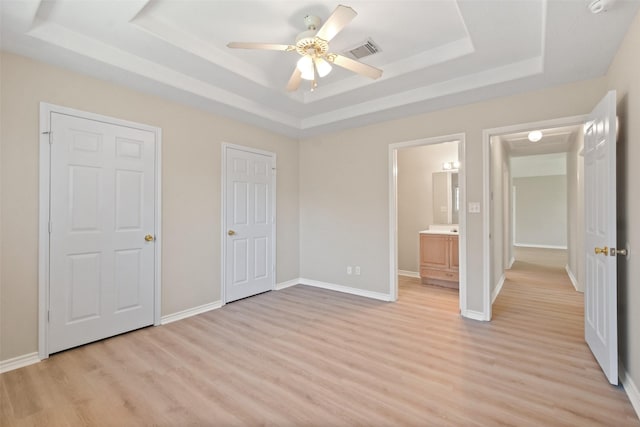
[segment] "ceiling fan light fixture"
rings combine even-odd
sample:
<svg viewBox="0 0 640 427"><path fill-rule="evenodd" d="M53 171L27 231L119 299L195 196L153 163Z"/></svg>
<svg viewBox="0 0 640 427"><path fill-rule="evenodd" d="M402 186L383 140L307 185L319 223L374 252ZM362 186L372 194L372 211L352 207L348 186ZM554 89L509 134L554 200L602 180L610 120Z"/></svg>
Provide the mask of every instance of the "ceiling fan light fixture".
<svg viewBox="0 0 640 427"><path fill-rule="evenodd" d="M297 67L301 74L302 79L307 80L314 80L314 67L313 63L315 62L315 66L319 77L321 78L326 76L332 71L332 67L327 61L322 58L314 58L309 55L305 55L299 59L297 63Z"/></svg>

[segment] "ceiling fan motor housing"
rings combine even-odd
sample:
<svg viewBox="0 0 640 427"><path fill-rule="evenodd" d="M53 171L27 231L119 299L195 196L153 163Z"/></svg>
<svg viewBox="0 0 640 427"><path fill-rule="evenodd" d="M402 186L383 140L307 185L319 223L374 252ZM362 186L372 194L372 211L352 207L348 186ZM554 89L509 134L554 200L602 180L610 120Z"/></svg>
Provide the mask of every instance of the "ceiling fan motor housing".
<svg viewBox="0 0 640 427"><path fill-rule="evenodd" d="M327 41L321 39L316 37L317 29L319 27L321 20L316 16L308 15L304 17L304 22L308 29L309 30L304 31L297 35L296 40L296 51L303 56L307 55L318 56L320 57L325 55L328 51L329 46Z"/></svg>
<svg viewBox="0 0 640 427"><path fill-rule="evenodd" d="M317 30L317 29L320 25L321 21L319 17L311 15L308 15L304 17L304 23L306 27L310 30Z"/></svg>

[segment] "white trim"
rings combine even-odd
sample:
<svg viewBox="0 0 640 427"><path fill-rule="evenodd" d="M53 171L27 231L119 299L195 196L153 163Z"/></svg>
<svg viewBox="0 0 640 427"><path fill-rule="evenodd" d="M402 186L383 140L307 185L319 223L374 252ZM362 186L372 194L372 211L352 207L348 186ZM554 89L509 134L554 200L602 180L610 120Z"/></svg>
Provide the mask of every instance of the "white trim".
<svg viewBox="0 0 640 427"><path fill-rule="evenodd" d="M283 282L275 284L274 290L281 290L297 285L301 283L301 279L300 278L297 278Z"/></svg>
<svg viewBox="0 0 640 427"><path fill-rule="evenodd" d="M569 264L565 265L565 269L570 280L572 284L576 291L580 292L580 289L578 285L578 282L575 276L571 270Z"/></svg>
<svg viewBox="0 0 640 427"><path fill-rule="evenodd" d="M511 269L516 260L515 261L515 257L512 256L511 258L508 266L507 269Z"/></svg>
<svg viewBox="0 0 640 427"><path fill-rule="evenodd" d="M635 411L637 416L640 418L640 393L639 389L625 368L619 360L619 376L623 387L628 397L631 404Z"/></svg>
<svg viewBox="0 0 640 427"><path fill-rule="evenodd" d="M473 320L480 321L489 321L490 319L486 317L485 313L473 310L464 310L466 311L461 311L461 315L466 318Z"/></svg>
<svg viewBox="0 0 640 427"><path fill-rule="evenodd" d="M503 273L492 293L491 302L491 304L493 304L501 291L505 282L506 278L505 274Z"/></svg>
<svg viewBox="0 0 640 427"><path fill-rule="evenodd" d="M222 153L221 158L221 229L221 237L220 241L221 249L221 304L225 306L226 302L226 226L227 222L226 213L226 180L227 170L226 166L227 160L227 149L229 148L250 153L262 155L272 158L273 164L272 183L271 201L272 209L272 243L271 247L272 257L272 279L271 290L277 290L276 277L276 244L277 240L276 217L276 206L277 200L276 195L277 173L277 157L276 153L255 148L235 144L231 143L223 142L221 146Z"/></svg>
<svg viewBox="0 0 640 427"><path fill-rule="evenodd" d="M162 316L160 324L165 325L177 321L201 314L209 311L217 309L222 307L222 302L220 300L198 306L171 314Z"/></svg>
<svg viewBox="0 0 640 427"><path fill-rule="evenodd" d="M52 113L57 113L110 124L138 129L153 133L155 137L155 200L154 213L155 225L154 266L154 325L159 325L161 321L161 295L162 287L161 283L162 259L161 255L162 237L161 211L162 173L161 153L162 149L162 130L157 127L52 104L41 101L39 115L39 233L38 250L38 359L44 359L48 357L48 336L47 313L49 305L49 259L50 245L48 227L50 212L50 149L49 139L51 128L50 118Z"/></svg>
<svg viewBox="0 0 640 427"><path fill-rule="evenodd" d="M535 122L524 123L501 127L484 129L482 137L483 163L483 241L483 316L487 320L491 320L491 296L490 287L491 279L490 275L491 257L490 226L491 216L490 207L490 169L491 165L490 160L490 143L491 137L520 132L536 129L558 127L585 123L587 119L588 115L579 115Z"/></svg>
<svg viewBox="0 0 640 427"><path fill-rule="evenodd" d="M401 276L409 277L414 278L420 278L420 276L419 272L416 272L404 270L398 270L398 275Z"/></svg>
<svg viewBox="0 0 640 427"><path fill-rule="evenodd" d="M466 174L465 155L466 133L461 133L453 134L389 144L388 165L389 198L388 202L389 212L389 240L390 244L389 257L389 299L396 302L398 294L398 276L399 272L397 267L398 251L397 224L397 149L436 144L447 142L458 142L458 160L461 165L459 169L460 206L466 206ZM466 312L467 302L467 295L466 288L467 284L466 269L467 252L466 239L466 209L460 209L459 217L459 304L461 312Z"/></svg>
<svg viewBox="0 0 640 427"><path fill-rule="evenodd" d="M542 244L522 243L514 243L514 247L536 248L547 249L559 249L566 250L569 248L565 245L546 245Z"/></svg>
<svg viewBox="0 0 640 427"><path fill-rule="evenodd" d="M304 278L300 278L299 284L319 288L340 292L389 302L396 301L390 294L379 293L341 285Z"/></svg>
<svg viewBox="0 0 640 427"><path fill-rule="evenodd" d="M41 361L39 357L38 352L33 352L19 356L9 359L0 361L0 374L17 369L37 363Z"/></svg>

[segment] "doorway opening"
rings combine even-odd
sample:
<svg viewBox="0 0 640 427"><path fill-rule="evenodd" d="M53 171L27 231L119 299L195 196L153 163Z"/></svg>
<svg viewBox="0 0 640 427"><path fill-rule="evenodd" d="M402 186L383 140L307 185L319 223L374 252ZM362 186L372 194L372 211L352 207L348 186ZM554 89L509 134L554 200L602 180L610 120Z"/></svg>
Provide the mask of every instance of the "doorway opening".
<svg viewBox="0 0 640 427"><path fill-rule="evenodd" d="M399 295L399 284L418 286L439 286L458 290L459 306L464 316L466 304L466 279L465 208L464 152L465 134L456 134L399 143L390 145L389 151L390 195L390 294L392 300L397 300Z"/></svg>
<svg viewBox="0 0 640 427"><path fill-rule="evenodd" d="M583 291L584 259L583 231L584 227L583 205L584 185L582 152L584 115L536 123L532 123L485 131L484 137L485 185L485 213L484 224L485 246L484 256L486 264L484 285L485 312L490 320L492 306L500 293L512 267L522 267L559 268L565 271L576 290ZM531 132L541 132L542 137L538 140Z"/></svg>

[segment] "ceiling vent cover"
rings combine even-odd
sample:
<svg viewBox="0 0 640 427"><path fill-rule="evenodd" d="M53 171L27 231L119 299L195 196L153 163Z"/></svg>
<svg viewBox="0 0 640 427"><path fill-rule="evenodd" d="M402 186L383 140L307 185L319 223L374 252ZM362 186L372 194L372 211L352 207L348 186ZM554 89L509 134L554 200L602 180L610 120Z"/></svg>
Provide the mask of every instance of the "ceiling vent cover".
<svg viewBox="0 0 640 427"><path fill-rule="evenodd" d="M370 38L361 45L347 51L346 53L350 56L355 59L360 59L372 55L381 51L380 47Z"/></svg>

